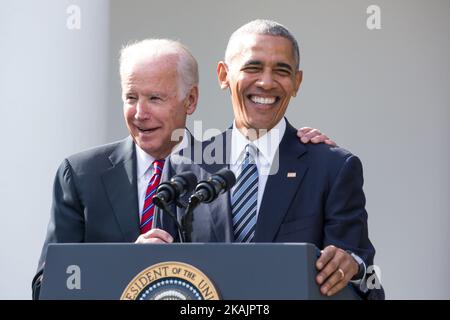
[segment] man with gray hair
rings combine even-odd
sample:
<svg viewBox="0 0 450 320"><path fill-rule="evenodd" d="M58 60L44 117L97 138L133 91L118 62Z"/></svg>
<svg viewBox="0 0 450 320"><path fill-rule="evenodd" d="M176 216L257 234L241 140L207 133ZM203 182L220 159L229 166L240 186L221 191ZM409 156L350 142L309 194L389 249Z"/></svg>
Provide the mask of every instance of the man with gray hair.
<svg viewBox="0 0 450 320"><path fill-rule="evenodd" d="M198 82L198 67L195 59L187 48L179 42L165 39L151 39L135 43L122 49L120 61L120 73L124 116L130 136L123 140L94 148L71 156L64 160L58 170L54 181L53 200L47 234L38 266L38 272L33 281L33 297L38 298L43 269L45 262L48 243L107 242L170 243L175 239L167 232L154 227L154 208L152 198L159 183L171 177L170 164L170 155L180 152L189 146L194 140L189 132L185 130L186 118L195 111L199 97ZM324 141L328 138L317 131L306 129L303 138L307 140L315 136L314 142ZM179 140L172 139L174 131L183 131Z"/></svg>
<svg viewBox="0 0 450 320"><path fill-rule="evenodd" d="M225 157L238 180L230 193L229 205L223 202L222 207L229 209L222 214L229 217L235 242L303 242L312 243L322 250L316 265L318 272L316 280L323 295L330 296L336 294L351 282L363 298L384 298L384 292L381 287L368 291L366 267L373 264L375 250L368 237L367 213L365 209L365 196L363 190L362 164L358 157L343 149L323 144L298 144L295 130L284 117L291 98L296 96L302 81L303 73L299 68L300 58L298 42L285 26L271 20L255 20L241 27L231 35L225 54L225 60L218 63L217 71L220 88L229 90L234 114L234 121L232 129L204 143L204 148L217 143L225 150L229 150Z"/></svg>
<svg viewBox="0 0 450 320"><path fill-rule="evenodd" d="M53 201L47 234L38 267L38 273L33 282L34 296L38 294L48 243L80 242L123 242L158 243L173 242L172 237L164 231L152 228L154 209L151 195L161 180L165 161L169 155L186 147L191 139L190 135L185 131L181 141L173 140L172 133L177 130L184 130L187 116L195 111L198 99L198 69L196 61L187 48L178 42L164 39L149 39L127 46L121 51L120 72L124 116L130 136L123 140L88 150L71 156L64 160L57 172L54 184Z"/></svg>

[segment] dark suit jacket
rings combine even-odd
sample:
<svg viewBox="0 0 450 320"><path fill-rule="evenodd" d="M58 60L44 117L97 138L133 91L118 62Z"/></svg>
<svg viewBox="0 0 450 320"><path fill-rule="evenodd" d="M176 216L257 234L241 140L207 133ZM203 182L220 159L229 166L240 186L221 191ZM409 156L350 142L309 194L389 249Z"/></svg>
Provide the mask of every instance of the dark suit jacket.
<svg viewBox="0 0 450 320"><path fill-rule="evenodd" d="M273 161L279 163L278 173L268 177L258 215L254 242L311 242L321 249L329 245L334 245L345 250L350 250L363 259L368 267L373 264L375 250L368 236L367 213L365 209L365 198L363 190L363 179L362 164L358 157L343 149L322 144L300 144L296 134L297 130L287 123L287 127L279 147L279 158ZM231 215L230 196L228 191L211 204L211 223L198 224L193 228L196 241L208 242L213 241L233 241ZM212 154L215 163L211 164L209 159L191 167L182 166L174 167L176 173L200 166L202 170L211 173L228 166L231 149L231 128L222 134L203 143L204 158ZM369 298L384 298L384 290L370 290ZM194 221L203 214L196 213ZM216 238L207 238L213 234Z"/></svg>
<svg viewBox="0 0 450 320"><path fill-rule="evenodd" d="M311 242L322 248L329 244L351 250L364 259L367 265L372 264L374 251L367 234L367 215L364 209L364 195L362 191L362 174L360 160L344 150L323 145L304 145L298 142L294 128L288 125L280 147L280 169L278 174L269 177L260 209L255 237L256 242ZM33 280L33 297L38 298L40 282L48 244L68 242L134 242L139 235L139 227L136 173L136 157L134 144L131 137L121 141L92 149L72 156L64 160L57 172L54 184L52 210L46 238L39 263L38 272ZM193 171L200 180L228 165L226 148L230 146L228 132L202 144L197 143L190 135L189 152L183 149L179 158L171 156L164 167L162 181L168 180L172 175L185 171ZM220 195L213 203L200 205L195 212L193 242L232 242L231 209L229 192ZM170 233L177 239L177 233L173 220L157 211L156 225ZM198 153L213 151L214 163L196 159ZM296 172L296 178L287 179L287 172ZM177 216L183 215L185 210L177 209ZM216 148L209 149L217 143Z"/></svg>
<svg viewBox="0 0 450 320"><path fill-rule="evenodd" d="M48 244L52 243L105 242L134 242L140 234L137 189L137 162L134 141L129 137L124 140L91 149L71 156L64 160L57 171L53 189L53 199L49 224L38 267L37 273L32 282L33 298L38 298L42 273L47 251ZM173 174L170 157L163 168L162 181L168 180ZM168 226L171 218L161 215L157 208L155 214ZM192 136L188 133L188 146L196 143ZM176 231L171 223L169 230L176 238ZM198 219L197 223L202 222L202 219ZM183 154L183 150L179 153Z"/></svg>

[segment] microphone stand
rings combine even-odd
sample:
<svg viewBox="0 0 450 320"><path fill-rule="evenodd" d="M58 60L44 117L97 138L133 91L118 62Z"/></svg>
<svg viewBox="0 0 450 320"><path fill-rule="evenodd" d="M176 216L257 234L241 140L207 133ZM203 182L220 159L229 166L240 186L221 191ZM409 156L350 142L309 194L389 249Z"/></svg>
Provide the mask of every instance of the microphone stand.
<svg viewBox="0 0 450 320"><path fill-rule="evenodd" d="M180 243L182 243L186 242L185 234L183 228L178 221L176 216L171 210L165 200L159 199L158 204L157 204L163 211L165 213L169 215L175 223L177 227L178 235L179 235ZM176 203L178 206L185 207L185 205L178 201Z"/></svg>
<svg viewBox="0 0 450 320"><path fill-rule="evenodd" d="M193 214L193 210L200 204L200 200L196 197L192 196L189 198L189 202L187 206L186 205L186 210L185 214L181 219L181 228L184 238L185 242L192 242L192 233L193 229L192 225L194 218Z"/></svg>

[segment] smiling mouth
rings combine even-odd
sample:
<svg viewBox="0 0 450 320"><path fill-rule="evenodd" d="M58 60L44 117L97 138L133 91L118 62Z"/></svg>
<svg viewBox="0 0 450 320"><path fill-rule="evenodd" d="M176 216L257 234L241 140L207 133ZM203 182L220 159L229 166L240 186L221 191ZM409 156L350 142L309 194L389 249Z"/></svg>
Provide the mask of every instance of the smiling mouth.
<svg viewBox="0 0 450 320"><path fill-rule="evenodd" d="M152 128L146 129L139 127L135 127L137 128L139 132L146 133L150 133L155 131L159 128Z"/></svg>
<svg viewBox="0 0 450 320"><path fill-rule="evenodd" d="M252 101L253 103L263 105L270 105L275 103L279 101L279 99L281 98L272 96L273 97L263 97L255 95L248 95L248 99Z"/></svg>

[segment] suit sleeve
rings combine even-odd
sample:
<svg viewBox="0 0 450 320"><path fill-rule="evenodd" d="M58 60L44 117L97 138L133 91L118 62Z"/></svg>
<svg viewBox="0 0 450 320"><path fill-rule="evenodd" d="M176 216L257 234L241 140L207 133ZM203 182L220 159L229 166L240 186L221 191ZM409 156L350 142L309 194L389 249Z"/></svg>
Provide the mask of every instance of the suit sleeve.
<svg viewBox="0 0 450 320"><path fill-rule="evenodd" d="M363 189L363 179L362 164L358 157L350 155L343 163L336 176L331 182L330 191L325 206L325 223L324 246L332 244L340 248L351 251L361 257L367 265L373 264L373 259L375 254L375 250L369 239L367 220L367 213L365 208L366 202Z"/></svg>
<svg viewBox="0 0 450 320"><path fill-rule="evenodd" d="M355 155L350 155L343 163L336 176L331 182L330 191L325 205L326 212L324 234L324 246L333 245L342 249L352 251L364 260L366 266L373 265L374 260L375 250L369 239L368 230L368 217L365 207L366 201L363 189L363 173L361 161ZM364 298L384 299L384 290L370 290L369 294Z"/></svg>
<svg viewBox="0 0 450 320"><path fill-rule="evenodd" d="M55 177L53 189L53 195L50 219L48 226L46 238L42 250L38 266L37 273L33 279L32 286L34 299L38 298L42 273L46 257L48 244L53 243L70 243L83 242L84 238L84 219L83 206L77 195L77 190L73 170L67 158L60 166Z"/></svg>

